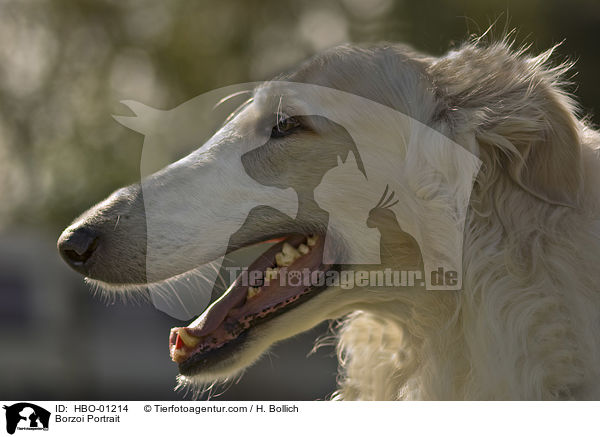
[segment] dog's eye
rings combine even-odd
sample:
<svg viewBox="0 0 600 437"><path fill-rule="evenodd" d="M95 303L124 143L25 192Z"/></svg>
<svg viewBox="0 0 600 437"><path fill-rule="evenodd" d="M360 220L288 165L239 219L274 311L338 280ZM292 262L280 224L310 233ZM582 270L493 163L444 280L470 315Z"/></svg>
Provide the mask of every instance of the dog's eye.
<svg viewBox="0 0 600 437"><path fill-rule="evenodd" d="M280 118L276 125L272 129L271 134L271 138L277 138L282 137L288 135L302 126L299 121L296 117L287 117L285 116Z"/></svg>

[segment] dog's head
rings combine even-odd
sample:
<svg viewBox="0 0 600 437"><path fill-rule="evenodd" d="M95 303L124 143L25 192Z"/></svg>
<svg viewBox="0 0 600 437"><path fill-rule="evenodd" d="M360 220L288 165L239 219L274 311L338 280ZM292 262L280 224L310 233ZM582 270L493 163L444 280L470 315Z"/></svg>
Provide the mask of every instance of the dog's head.
<svg viewBox="0 0 600 437"><path fill-rule="evenodd" d="M357 47L344 46L320 55L281 80L259 85L252 96L208 142L191 154L137 184L118 191L77 219L59 239L59 251L71 266L101 286L118 292L172 280L227 254L263 242L276 243L249 265L249 275L243 275L189 327L172 330L171 353L185 379L202 382L228 377L255 361L272 343L297 334L326 319L332 319L386 300L417 301L418 289L431 286L431 274L441 268L451 272L449 288L461 288L460 266L464 223L473 179L479 168L478 154L488 163L502 162L504 176L541 202L576 205L579 180L566 167L578 166L579 155L573 121L563 94L553 94L553 84L529 60L499 51L494 55L509 64L516 79L499 84L498 72L486 68L485 50L465 49L440 60L424 57L399 46ZM410 284L387 283L383 275L354 277L352 287L346 287L339 280L347 272L391 269L423 272ZM489 86L490 102L464 86L478 88ZM510 117L506 112L511 100L494 109L503 98L518 100ZM468 75L478 75L480 83L471 82ZM529 163L534 157L544 168ZM518 92L529 93L526 101Z"/></svg>

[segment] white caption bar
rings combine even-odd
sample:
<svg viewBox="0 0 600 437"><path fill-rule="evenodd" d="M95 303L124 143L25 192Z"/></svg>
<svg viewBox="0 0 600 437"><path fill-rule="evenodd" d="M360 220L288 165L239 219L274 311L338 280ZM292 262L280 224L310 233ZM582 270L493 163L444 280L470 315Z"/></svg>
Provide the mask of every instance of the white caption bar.
<svg viewBox="0 0 600 437"><path fill-rule="evenodd" d="M131 433L142 432L151 435L199 435L282 436L315 434L342 436L389 435L482 436L533 435L556 436L575 435L580 436L597 435L597 419L600 409L600 402L541 403L517 402L351 402L347 403L327 402L121 402L67 402L3 401L2 428L1 434L12 429L14 435L25 437L35 430L45 430L44 436L77 436L136 435Z"/></svg>

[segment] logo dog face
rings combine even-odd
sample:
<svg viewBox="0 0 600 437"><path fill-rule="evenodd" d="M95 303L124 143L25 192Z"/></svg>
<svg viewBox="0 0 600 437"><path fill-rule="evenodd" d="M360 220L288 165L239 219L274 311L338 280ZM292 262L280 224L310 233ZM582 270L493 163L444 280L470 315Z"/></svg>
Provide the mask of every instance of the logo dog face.
<svg viewBox="0 0 600 437"><path fill-rule="evenodd" d="M9 406L4 406L6 418L6 428L8 434L14 434L19 425L24 428L45 429L47 430L49 426L50 412L43 408L31 403L19 403Z"/></svg>
<svg viewBox="0 0 600 437"><path fill-rule="evenodd" d="M175 281L202 276L208 284L196 290L191 314L199 314L213 290L220 268L211 263L260 242L277 240L277 244L252 262L249 269L263 272L280 267L325 271L381 264L380 240L386 235L395 241L387 243L400 248L408 266L425 266L425 282L415 287L431 286L427 273L439 268L460 271L463 226L471 185L480 164L476 157L411 116L369 89L346 90L300 81L308 72L302 71L285 82L271 82L259 85L249 99L214 136L194 152L145 179L141 184L122 189L81 216L62 235L58 245L66 260L94 283L109 290L120 291L157 287L161 293ZM300 288L284 287L258 290L236 283L189 327L175 330L171 337L172 358L179 363L182 374L202 380L224 377L251 363L274 342L310 328L322 320L339 317L369 302L374 295L358 287L348 291L334 286ZM396 195L398 202L386 202L389 217L382 221L370 216L384 191L388 189ZM418 72L408 71L407 75L418 81ZM333 80L335 72L324 72L323 76ZM119 121L135 125L135 119Z"/></svg>

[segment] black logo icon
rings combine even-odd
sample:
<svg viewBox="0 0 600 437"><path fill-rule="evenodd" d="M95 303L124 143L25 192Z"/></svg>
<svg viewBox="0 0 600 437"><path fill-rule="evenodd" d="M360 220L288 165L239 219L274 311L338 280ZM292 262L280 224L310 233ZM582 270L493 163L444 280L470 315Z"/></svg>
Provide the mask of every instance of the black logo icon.
<svg viewBox="0 0 600 437"><path fill-rule="evenodd" d="M17 403L10 406L2 406L6 411L6 427L8 434L14 434L17 427L21 430L47 430L49 425L50 416L50 412L43 408L31 403Z"/></svg>

